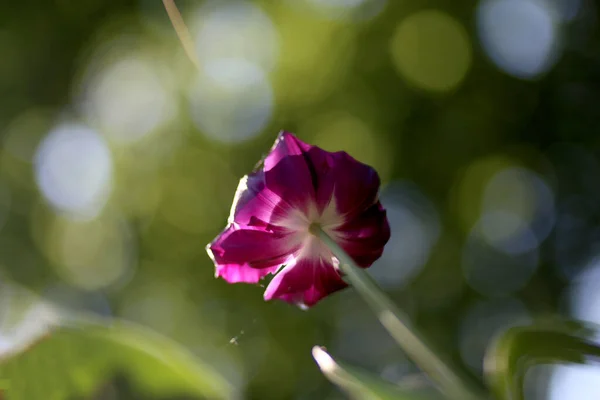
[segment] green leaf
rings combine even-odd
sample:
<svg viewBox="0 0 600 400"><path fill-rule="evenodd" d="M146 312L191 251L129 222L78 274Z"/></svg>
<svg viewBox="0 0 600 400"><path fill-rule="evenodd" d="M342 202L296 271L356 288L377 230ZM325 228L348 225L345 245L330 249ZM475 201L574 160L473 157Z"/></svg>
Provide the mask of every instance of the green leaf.
<svg viewBox="0 0 600 400"><path fill-rule="evenodd" d="M315 346L313 349L313 356L319 367L327 378L346 392L354 399L367 400L429 400L434 399L433 394L428 394L412 391L404 390L400 387L362 370L358 368L345 365L337 362L321 347Z"/></svg>
<svg viewBox="0 0 600 400"><path fill-rule="evenodd" d="M487 381L496 398L504 400L520 400L524 399L523 390L523 381L527 369L537 364L572 363L584 364L589 356L600 357L600 348L589 339L593 331L590 326L577 321L552 321L525 327L517 327L509 329L495 341L486 354L485 363L485 372Z"/></svg>
<svg viewBox="0 0 600 400"><path fill-rule="evenodd" d="M54 329L29 347L4 359L0 364L0 385L7 400L59 400L77 397L87 397L117 373L125 375L140 392L155 396L176 395L193 395L202 398L227 399L236 398L233 385L215 370L192 356L180 346L168 339L149 330L133 324L117 321L105 324L87 321L74 326Z"/></svg>

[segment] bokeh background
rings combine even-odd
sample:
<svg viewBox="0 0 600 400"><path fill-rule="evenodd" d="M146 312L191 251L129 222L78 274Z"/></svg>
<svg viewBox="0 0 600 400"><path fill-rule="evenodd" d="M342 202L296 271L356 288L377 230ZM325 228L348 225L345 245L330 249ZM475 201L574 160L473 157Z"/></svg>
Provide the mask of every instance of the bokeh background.
<svg viewBox="0 0 600 400"><path fill-rule="evenodd" d="M481 376L483 351L493 337L507 327L532 322L539 316L558 313L600 323L600 56L597 3L592 0L492 0L462 1L348 0L178 1L200 61L200 71L188 60L159 0L5 1L0 8L0 264L3 274L63 306L139 322L184 344L191 352L211 361L242 387L247 399L336 399L344 397L319 373L309 351L314 344L324 345L338 358L366 368L394 382L413 382L417 372L351 289L338 293L306 312L281 302L263 302L263 285L229 285L217 279L204 247L224 227L237 183L268 150L282 128L328 150L344 150L378 170L383 182L381 198L388 211L393 234L383 256L369 271L439 349L475 378ZM595 400L600 392L599 367L536 368L527 378L528 399ZM127 398L127 382L118 379L100 399ZM2 347L10 347L10 340L0 333Z"/></svg>

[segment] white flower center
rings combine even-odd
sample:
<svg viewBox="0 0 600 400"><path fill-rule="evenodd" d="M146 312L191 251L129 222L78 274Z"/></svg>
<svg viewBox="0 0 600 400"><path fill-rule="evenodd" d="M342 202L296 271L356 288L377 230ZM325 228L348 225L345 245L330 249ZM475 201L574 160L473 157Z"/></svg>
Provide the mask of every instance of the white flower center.
<svg viewBox="0 0 600 400"><path fill-rule="evenodd" d="M327 262L337 265L337 261L328 247L318 238L311 231L311 226L316 225L334 240L338 239L339 235L335 229L342 225L344 221L341 215L336 211L334 198L320 214L316 205L311 203L308 208L308 212L305 213L298 209L294 209L282 220L276 223L281 226L296 232L291 240L297 241L301 244L300 249L296 252L295 257L299 258L322 259Z"/></svg>

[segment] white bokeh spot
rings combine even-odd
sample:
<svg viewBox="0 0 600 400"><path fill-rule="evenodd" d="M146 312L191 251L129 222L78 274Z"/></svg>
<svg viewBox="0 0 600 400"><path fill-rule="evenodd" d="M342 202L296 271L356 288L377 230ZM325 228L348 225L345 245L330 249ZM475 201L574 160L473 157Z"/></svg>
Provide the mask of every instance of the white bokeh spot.
<svg viewBox="0 0 600 400"><path fill-rule="evenodd" d="M530 79L546 72L552 67L557 58L560 37L560 33L553 8L546 3L534 0L482 0L478 7L476 17L478 31L484 50L492 61L501 69L513 76L524 79Z"/></svg>
<svg viewBox="0 0 600 400"><path fill-rule="evenodd" d="M81 105L83 113L91 124L100 128L103 134L116 143L125 144L137 141L174 117L176 110L175 98L165 85L164 80L150 64L140 58L129 57L118 61L104 69L97 75L84 84L84 93Z"/></svg>
<svg viewBox="0 0 600 400"><path fill-rule="evenodd" d="M64 124L52 129L38 147L35 157L35 174L37 183L45 199L54 207L60 211L73 216L85 218L93 218L101 211L109 196L112 188L113 163L110 150L104 140L93 130L86 126L77 124Z"/></svg>
<svg viewBox="0 0 600 400"><path fill-rule="evenodd" d="M258 135L267 125L272 117L274 105L274 96L272 87L264 71L257 65L242 59L219 59L207 63L203 74L199 75L190 92L190 110L193 121L201 132L211 138L219 141L232 143L246 141Z"/></svg>

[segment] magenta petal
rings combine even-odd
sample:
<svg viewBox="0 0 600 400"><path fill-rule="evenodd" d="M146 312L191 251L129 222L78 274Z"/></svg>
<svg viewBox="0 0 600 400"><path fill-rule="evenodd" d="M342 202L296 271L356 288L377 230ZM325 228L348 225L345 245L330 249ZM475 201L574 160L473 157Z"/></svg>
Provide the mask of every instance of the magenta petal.
<svg viewBox="0 0 600 400"><path fill-rule="evenodd" d="M316 196L319 209L326 207L333 197L337 212L350 219L362 212L375 203L380 185L380 179L376 171L371 167L356 160L345 152L328 153L315 147L309 152L309 156L315 165L320 165L319 184ZM322 160L327 158L327 162Z"/></svg>
<svg viewBox="0 0 600 400"><path fill-rule="evenodd" d="M274 274L280 268L280 264L270 267L261 268L261 269L251 267L245 264L225 264L221 265L217 265L215 276L220 277L229 283L258 283L261 279L270 274Z"/></svg>
<svg viewBox="0 0 600 400"><path fill-rule="evenodd" d="M390 237L390 228L385 211L379 201L364 212L360 214L337 229L338 239L339 244L354 260L360 267L368 267L381 256L385 245L388 241Z"/></svg>
<svg viewBox="0 0 600 400"><path fill-rule="evenodd" d="M271 151L264 160L265 182L268 188L291 206L305 212L310 203L314 201L315 193L315 183L316 177L311 165L305 156L305 150L308 145L300 141L293 135L287 132L281 132Z"/></svg>
<svg viewBox="0 0 600 400"><path fill-rule="evenodd" d="M265 183L265 176L263 171L259 170L248 175L241 179L235 194L229 218L230 223L234 222L240 225L261 226L266 226L272 224L288 215L291 209L288 203L282 201L280 197L268 188Z"/></svg>
<svg viewBox="0 0 600 400"><path fill-rule="evenodd" d="M350 218L368 208L376 201L380 184L380 179L376 171L371 167L358 161L343 151L332 153L315 146L307 144L288 132L281 132L271 152L264 162L267 186L272 188L285 200L299 198L305 202L308 195L315 200L319 212L323 211L329 204L333 200L339 213ZM299 204L293 201L293 205Z"/></svg>
<svg viewBox="0 0 600 400"><path fill-rule="evenodd" d="M271 204L268 203L261 207L252 203L260 193L265 189L264 174L262 171L257 171L243 177L240 181L236 190L230 213L229 220L230 223L235 222L242 225L247 225L251 217L261 215L269 211ZM277 203L278 199L274 199L273 203Z"/></svg>
<svg viewBox="0 0 600 400"><path fill-rule="evenodd" d="M285 131L281 131L278 136L268 155L266 157L263 162L265 170L270 170L281 161L281 160L290 156L302 156L305 152L309 151L312 146L305 143L300 140L292 133Z"/></svg>
<svg viewBox="0 0 600 400"><path fill-rule="evenodd" d="M265 275L273 272L286 261L290 254L297 250L300 244L293 232L271 232L255 227L242 227L234 223L229 225L206 249L215 263L217 276L221 276L229 282L256 282ZM260 273L250 273L249 269L268 269Z"/></svg>
<svg viewBox="0 0 600 400"><path fill-rule="evenodd" d="M264 294L265 300L279 299L290 303L309 307L314 305L321 299L328 295L346 287L347 285L332 264L320 259L301 258L293 261L278 272L269 284Z"/></svg>

